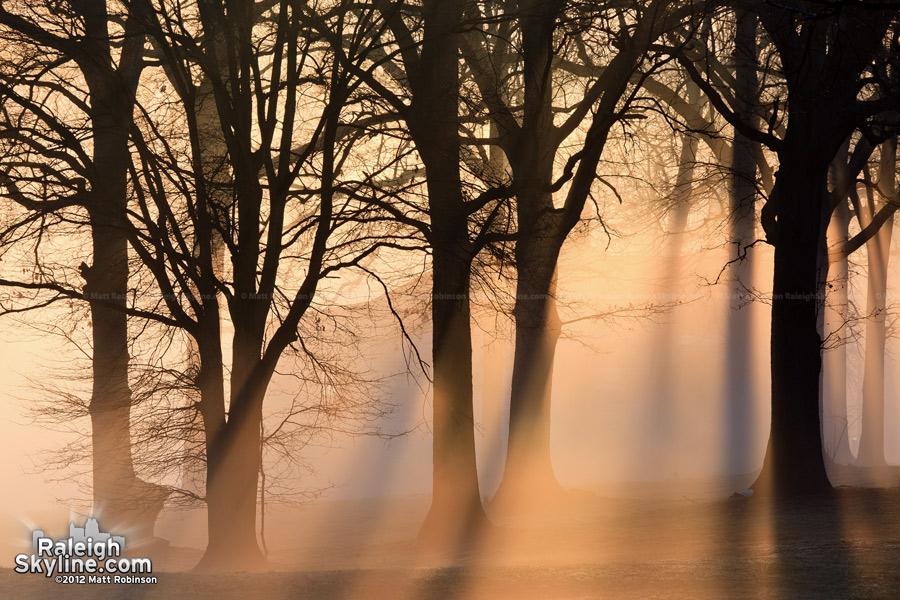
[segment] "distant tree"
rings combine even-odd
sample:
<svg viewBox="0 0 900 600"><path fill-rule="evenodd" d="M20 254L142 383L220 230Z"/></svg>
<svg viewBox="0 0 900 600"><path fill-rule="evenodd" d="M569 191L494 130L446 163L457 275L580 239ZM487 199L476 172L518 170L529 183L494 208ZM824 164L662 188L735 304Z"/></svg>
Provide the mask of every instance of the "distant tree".
<svg viewBox="0 0 900 600"><path fill-rule="evenodd" d="M822 317L824 340L822 402L822 434L825 453L833 463L850 464L853 460L850 444L850 426L847 403L847 344L853 339L849 297L849 264L847 255L831 256L834 247L843 247L848 241L851 216L848 198L836 199L826 236L828 242L829 260L827 275L824 285L826 291L825 304ZM838 152L831 166L831 177L833 190L848 190L848 195L853 196L857 191L850 181L849 149L852 142L849 138Z"/></svg>
<svg viewBox="0 0 900 600"><path fill-rule="evenodd" d="M884 451L885 367L887 293L888 266L894 218L893 212L900 208L900 199L897 195L896 136L882 143L881 148L877 180L872 182L868 169L864 169L866 202L862 204L855 193L850 196L854 203L854 210L862 230L871 225L878 211L887 208L890 213L872 237L866 243L867 255L867 293L862 415L859 448L855 464L861 466L886 466Z"/></svg>
<svg viewBox="0 0 900 600"><path fill-rule="evenodd" d="M757 170L765 171L767 166L759 148L759 142L749 139L735 128L731 148L729 184L730 218L729 244L731 268L729 289L731 302L728 324L728 355L726 365L726 458L726 466L730 473L746 473L752 471L754 467L751 451L754 382L753 331L749 311L742 305L749 289L753 287L752 270L747 254L757 238L756 227ZM734 49L733 70L735 109L739 120L758 128L758 118L753 112L760 96L757 36L758 26L756 15L738 5L734 17Z"/></svg>

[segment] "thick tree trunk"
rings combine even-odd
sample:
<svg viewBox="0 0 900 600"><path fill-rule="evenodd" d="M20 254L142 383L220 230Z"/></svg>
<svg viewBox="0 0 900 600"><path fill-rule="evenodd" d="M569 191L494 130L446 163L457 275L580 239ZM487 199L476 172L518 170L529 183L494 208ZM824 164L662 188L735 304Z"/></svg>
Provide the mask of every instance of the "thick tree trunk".
<svg viewBox="0 0 900 600"><path fill-rule="evenodd" d="M516 259L518 276L514 311L515 323L515 349L509 415L509 435L504 474L496 499L503 503L530 503L534 508L556 498L562 491L553 471L550 446L552 377L556 344L561 332L561 325L556 305L556 271L559 246L557 240L541 238L536 235L522 238L516 245Z"/></svg>
<svg viewBox="0 0 900 600"><path fill-rule="evenodd" d="M568 232L563 231L558 217L553 214L553 197L549 190L553 174L553 159L556 149L551 141L553 136L552 98L550 81L552 53L553 25L557 8L553 4L527 1L520 6L519 21L523 37L524 101L522 126L515 150L506 148L517 190L516 210L520 235L515 250L517 281L514 310L515 326L515 350L511 389L507 451L503 478L495 499L499 504L536 509L559 497L562 491L553 471L550 444L552 379L555 351L561 328L555 298L558 255Z"/></svg>
<svg viewBox="0 0 900 600"><path fill-rule="evenodd" d="M89 210L93 247L93 265L81 267L85 281L84 292L90 304L93 348L93 384L89 410L92 429L93 486L93 514L107 531L128 534L132 543L152 538L154 523L167 495L163 488L143 481L135 476L130 435L132 395L128 380L129 369L128 325L125 310L128 291L128 240L125 232L128 158L128 123L130 119L130 101L113 82L106 81L104 86L94 83L93 90L94 104L111 112L99 110L93 115L94 151Z"/></svg>
<svg viewBox="0 0 900 600"><path fill-rule="evenodd" d="M260 441L260 410L239 419L231 418L222 433L208 447L207 466L208 546L196 570L211 571L254 570L266 564L257 539L256 526L259 470L261 464Z"/></svg>
<svg viewBox="0 0 900 600"><path fill-rule="evenodd" d="M884 453L884 400L887 278L893 223L893 213L867 243L867 314L862 416L859 450L855 464L859 466L882 466L886 464ZM882 145L878 186L888 193L893 192L896 167L896 137ZM867 195L868 202L864 210L867 214L866 222L870 222L875 213L875 195L870 191Z"/></svg>
<svg viewBox="0 0 900 600"><path fill-rule="evenodd" d="M130 419L132 398L128 382L128 369L129 361L126 314L109 305L114 304L124 306L127 289L127 248L121 228L103 220L98 214L93 220L93 266L85 272L86 284L84 290L90 300L93 344L93 386L89 408L92 430L93 483L93 515L99 519L106 531L124 533L124 527L130 527L140 508L132 502L131 493L136 482L131 453Z"/></svg>
<svg viewBox="0 0 900 600"><path fill-rule="evenodd" d="M788 91L787 131L776 147L780 164L775 186L763 212L763 226L775 249L772 324L772 427L762 473L753 487L782 496L822 492L831 488L824 467L819 419L819 373L821 361L821 341L817 329L817 310L823 310L824 304L818 296L820 259L824 254L824 238L831 211L826 209L828 166L861 120L857 96L861 80L881 47L893 15L889 12L850 8L813 20L799 17L792 7L770 3L756 3L753 7L781 57Z"/></svg>
<svg viewBox="0 0 900 600"><path fill-rule="evenodd" d="M433 385L433 489L432 504L420 531L419 541L426 546L449 550L454 550L475 540L479 532L487 523L480 497L476 465L472 381L472 354L469 297L469 278L470 260L465 250L434 246L434 274L432 303L434 380Z"/></svg>
<svg viewBox="0 0 900 600"><path fill-rule="evenodd" d="M207 470L206 495L208 514L208 546L196 569L202 571L254 570L263 567L266 563L257 540L256 529L256 514L259 474L261 463L260 428L263 400L268 381L256 378L239 381L232 378L233 391L227 421L224 412L224 395L221 376L223 370L216 368L216 348L207 349L201 344L201 360L207 360L204 364L213 366L201 384L203 398L201 406L206 434ZM259 361L248 357L250 364L257 365Z"/></svg>
<svg viewBox="0 0 900 600"><path fill-rule="evenodd" d="M228 214L233 202L233 182L228 162L227 145L224 141L214 96L212 82L208 74L204 74L197 91L195 106L198 139L202 160L203 188L198 194L203 216L195 242L194 255L210 272L215 280L221 281L225 272L225 246L221 232L228 230L228 225L222 215ZM182 467L180 488L189 492L202 495L205 488L206 465L194 450L204 445L204 432L199 429L189 431L184 443L187 457ZM208 284L206 289L198 290L201 298L208 298L203 303L205 313L198 317L205 336L204 344L219 348L221 343L221 329L219 303L221 299L215 286ZM188 338L187 361L192 370L198 372L204 366L196 340ZM226 72L227 66L219 65L219 72ZM219 355L215 360L217 365L221 359ZM191 400L203 400L201 396Z"/></svg>
<svg viewBox="0 0 900 600"><path fill-rule="evenodd" d="M453 551L477 540L477 534L488 523L480 497L475 455L470 317L470 270L476 249L469 240L467 208L463 198L460 166L458 101L460 92L457 36L460 32L464 3L459 0L425 0L423 40L420 61L411 78L414 96L408 124L426 169L431 234L433 277L432 311L433 331L433 488L432 503L419 534L420 543L435 549Z"/></svg>
<svg viewBox="0 0 900 600"><path fill-rule="evenodd" d="M130 427L131 392L128 381L128 359L127 318L124 311L128 276L127 245L120 219L124 210L125 190L125 166L115 156L116 149L124 154L124 145L113 139L114 146L99 136L95 141L95 165L108 176L98 180L92 191L92 216L93 265L82 270L86 281L84 291L90 303L93 346L93 388L89 409L92 421L94 476L94 514L107 527L119 526L128 507L123 504L134 478L131 450Z"/></svg>
<svg viewBox="0 0 900 600"><path fill-rule="evenodd" d="M549 446L549 404L553 355L559 327L552 298L556 262L561 248L571 230L578 222L596 176L596 168L612 125L618 121L621 102L645 48L655 36L664 3L652 3L640 20L629 41L623 45L605 68L603 89L585 140L581 158L567 193L563 210L557 210L550 192L555 157L563 138L554 124L553 103L553 61L557 40L554 32L563 7L560 3L529 0L519 3L517 16L522 36L522 76L524 80L521 127L498 124L516 133L500 141L511 165L517 196L518 239L516 252L518 277L534 278L517 287L527 292L528 300L521 293L516 302L517 340L513 395L511 399L510 442L516 447L510 449L507 465L511 477L532 470L520 464L519 457L526 454L535 463L533 479L550 489L559 487L551 470ZM524 497L546 495L542 489L518 492ZM523 453L524 438L534 438L532 447ZM537 343L535 348L518 347L530 341ZM505 473L501 491L507 489Z"/></svg>
<svg viewBox="0 0 900 600"><path fill-rule="evenodd" d="M827 161L819 164L803 155L798 149L781 153L780 171L771 198L776 207L774 272L771 333L772 412L770 436L762 471L752 488L765 495L790 496L823 492L831 488L824 466L819 421L819 377L821 362L821 340L817 330L819 251L819 236L823 234L820 216L826 195Z"/></svg>
<svg viewBox="0 0 900 600"><path fill-rule="evenodd" d="M142 69L142 38L135 36L130 18L125 26L129 34L114 59L109 36L110 15L105 3L93 0L79 5L74 9L81 18L85 34L79 43L92 55L90 60L80 57L78 64L88 86L93 152L89 173L90 191L86 207L89 215L92 239L93 264L80 266L85 282L83 290L91 311L93 354L93 383L89 411L92 429L93 484L93 514L107 531L126 534L132 544L153 537L153 525L167 495L163 488L140 480L135 475L130 434L132 395L129 385L129 346L128 321L125 312L129 290L128 242L126 234L127 175L130 164L128 142L137 83Z"/></svg>

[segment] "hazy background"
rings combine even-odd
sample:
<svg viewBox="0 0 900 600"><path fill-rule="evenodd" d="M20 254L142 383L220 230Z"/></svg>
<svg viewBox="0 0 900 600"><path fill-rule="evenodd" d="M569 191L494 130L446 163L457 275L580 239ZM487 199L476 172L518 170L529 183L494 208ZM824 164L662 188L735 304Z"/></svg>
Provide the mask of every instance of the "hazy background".
<svg viewBox="0 0 900 600"><path fill-rule="evenodd" d="M585 235L566 245L559 272L559 298L563 321L628 307L660 306L649 318L631 318L627 310L609 318L584 320L566 327L558 347L553 381L552 450L556 475L563 486L625 497L639 489L625 482L676 480L698 480L723 473L725 424L723 381L729 296L728 284L710 285L728 259L722 245L704 247L702 238L673 260L658 227L611 241L599 234ZM0 378L3 400L0 410L0 474L5 536L33 525L51 527L47 519L66 518L69 498L89 499L91 491L70 481L47 480L73 473L41 472L42 452L56 452L72 440L68 435L29 423L27 411L36 393L28 378L53 377L39 365L65 364L71 350L56 337L44 337L0 318ZM327 488L320 501L430 494L431 483L430 401L412 378L401 374L389 380L389 398L398 408L381 425L386 432L413 431L389 441L373 437L337 436L330 447L307 447L301 452L317 473L299 473L288 485L298 490ZM483 308L473 323L476 435L482 495L490 498L499 483L503 465L513 347L508 322ZM753 447L746 449L756 467L760 467L769 430L768 305L756 302L742 309L752 311L755 385ZM167 508L156 531L176 543L202 547L206 535L201 512L184 515ZM399 373L404 369L399 334L387 334L380 339L364 341L361 351L381 373ZM849 348L848 399L851 447L855 452L861 391L861 340ZM888 339L885 423L900 423L900 403L897 396L897 340ZM770 278L771 253L764 247L751 252L758 290L764 294ZM888 428L885 451L889 463L900 463L900 440ZM422 356L430 356L429 331L413 331ZM850 298L864 305L864 291L855 290ZM704 494L703 482L697 481L697 496ZM309 508L275 508L276 513ZM0 561L9 565L13 555L3 555Z"/></svg>

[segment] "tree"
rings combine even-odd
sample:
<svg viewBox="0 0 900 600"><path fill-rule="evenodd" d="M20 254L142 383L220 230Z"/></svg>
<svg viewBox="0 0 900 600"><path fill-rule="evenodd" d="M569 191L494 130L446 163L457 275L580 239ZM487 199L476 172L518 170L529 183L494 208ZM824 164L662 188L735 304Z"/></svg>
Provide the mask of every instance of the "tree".
<svg viewBox="0 0 900 600"><path fill-rule="evenodd" d="M509 439L505 470L498 497L526 498L539 502L558 495L559 485L553 472L550 455L550 406L553 360L561 326L556 306L557 260L563 244L579 221L596 179L595 172L612 126L628 118L642 80L652 71L656 57L650 45L679 19L691 16L689 12L670 11L665 2L632 3L629 7L570 5L563 2L523 1L514 4L515 38L497 41L485 31L476 31L466 36L463 50L489 118L496 128L497 138L491 141L503 150L510 166L516 201L517 236L515 250L517 280L515 305L516 343L511 392ZM515 52L507 46L521 43L521 65L511 71L521 73L523 96L519 109L494 74L506 72L501 63ZM569 84L568 75L572 70L591 72L576 102L563 108L554 105L558 91ZM585 123L585 133L579 149L566 157L561 174L557 169L564 142ZM473 23L483 20L488 10L471 7ZM614 41L600 49L591 40L595 34ZM556 111L569 112L557 125ZM553 200L556 191L564 198L558 203ZM485 51L494 44L493 56Z"/></svg>
<svg viewBox="0 0 900 600"><path fill-rule="evenodd" d="M6 63L0 84L5 116L3 136L13 144L0 181L11 200L27 211L26 222L43 221L52 213L78 207L85 210L92 243L92 265L82 263L83 291L71 295L89 302L92 327L93 388L88 409L91 417L93 452L93 513L111 531L131 530L133 536L149 537L165 496L161 488L135 477L129 429L133 398L129 384L128 322L124 309L129 290L127 240L120 225L127 207L128 141L138 82L144 65L144 41L134 17L112 10L106 2L85 2L44 3L39 6L0 6L0 22L7 40L6 50L19 58ZM60 283L45 273L36 282L5 281L3 285L35 289L52 289ZM87 140L79 130L79 119L86 119ZM39 183L43 177L52 181L48 184Z"/></svg>
<svg viewBox="0 0 900 600"><path fill-rule="evenodd" d="M200 393L196 408L202 417L209 533L209 544L199 567L205 569L248 568L263 562L256 536L257 493L261 463L263 406L267 389L281 357L290 351L315 362L310 343L321 333L317 324L306 331L305 318L324 314L315 301L321 281L343 268L358 265L382 246L407 246L370 208L336 193L336 174L355 165L354 147L366 134L363 127L339 140L338 129L354 118L357 83L320 48L315 25L364 35L365 25L354 21L345 7L299 7L284 1L263 10L253 2L202 2L197 7L153 6L148 2L132 2L129 14L153 40L177 99L149 100L163 87L142 90L141 118L128 130L132 146L123 148L132 205L116 214L111 224L127 239L143 278L151 278L156 293L136 297L117 310L187 336L197 355L195 368L183 374ZM224 161L221 144L203 143L214 123L228 160ZM229 262L224 270L218 262L217 250L223 246ZM226 341L222 316L234 327L231 339ZM197 110L201 102L213 101L215 112ZM61 292L76 297L74 290L62 288ZM211 88L213 97L199 97Z"/></svg>
<svg viewBox="0 0 900 600"><path fill-rule="evenodd" d="M644 80L643 87L667 108L676 127L687 130L704 142L728 183L728 261L715 283L725 280L729 290L726 369L724 390L725 421L723 465L727 473L747 473L755 468L749 425L753 420L754 367L751 314L747 309L756 288L752 275L752 249L756 244L756 197L770 194L775 176L759 140L748 138L736 127L730 136L722 133L728 123L701 113L696 105L690 102L657 75ZM756 112L760 101L760 47L757 16L739 3L722 19L714 18L716 24L704 30L719 47L718 55L704 54L703 64L707 77L728 100L738 119L757 128L759 117ZM769 123L781 134L781 123ZM698 42L703 36L693 36Z"/></svg>
<svg viewBox="0 0 900 600"><path fill-rule="evenodd" d="M431 255L432 285L431 301L433 372L433 501L418 539L425 545L451 550L473 542L488 524L481 502L476 465L472 395L471 298L474 262L485 263L492 254L505 258L502 246L514 237L508 200L513 196L496 154L476 151L487 145L469 130L462 138L459 131L473 129L485 123L484 108L469 90L469 72L461 75L460 49L473 30L483 24L482 16L466 13L467 3L461 0L439 2L430 0L419 3L376 3L380 19L390 36L373 44L373 59L379 78L344 59L341 64L357 73L388 107L390 116L405 125L425 172L425 206L420 206L410 194L379 205L399 221L416 228L427 241Z"/></svg>
<svg viewBox="0 0 900 600"><path fill-rule="evenodd" d="M479 490L476 465L472 397L472 353L470 323L470 295L472 260L489 241L489 232L501 201L508 193L501 187L492 188L468 200L461 174L459 48L465 2L461 0L423 0L421 7L421 44L414 43L414 33L404 20L400 5L383 9L383 17L393 33L400 55L409 95L409 104L382 86L375 86L409 126L410 135L425 168L428 223L420 222L418 226L428 240L432 252L433 452L433 486L432 503L419 535L423 543L441 548L452 548L471 542L487 524ZM493 210L470 235L470 222L490 204Z"/></svg>
<svg viewBox="0 0 900 600"><path fill-rule="evenodd" d="M823 459L819 419L819 376L821 360L821 339L817 329L820 272L824 245L824 231L830 216L826 183L829 165L848 136L868 118L887 108L882 100L858 99L860 80L883 50L885 34L896 13L853 6L824 7L814 2L791 2L782 4L746 7L757 14L778 55L787 96L785 100L787 123L782 137L753 127L735 117L735 112L693 62L683 57L682 62L714 104L745 136L768 145L779 157L779 169L771 195L763 208L762 223L768 242L775 247L772 310L772 418L770 436L762 472L753 487L760 493L790 496L830 490ZM782 102L775 102L765 122L776 124Z"/></svg>
<svg viewBox="0 0 900 600"><path fill-rule="evenodd" d="M726 380L726 428L727 450L726 467L731 473L747 473L753 469L750 453L751 438L749 425L753 417L753 388L752 325L749 311L740 306L740 300L752 285L752 269L747 257L748 250L755 242L757 179L756 175L761 153L757 143L735 130L731 148L730 199L730 227L729 240L731 269L730 296L737 307L732 307L728 322L728 350ZM758 121L753 111L760 94L758 76L757 17L739 5L735 11L734 64L734 93L736 114L741 121L757 127Z"/></svg>
<svg viewBox="0 0 900 600"><path fill-rule="evenodd" d="M887 274L893 225L893 212L892 210L877 231L866 243L867 253L867 296L862 418L859 449L855 463L859 466L886 466L884 454L885 359ZM854 208L862 229L872 224L877 210L876 193L884 198L879 208L897 208L896 181L896 135L882 144L877 182L873 184L866 168L866 204L856 201Z"/></svg>
<svg viewBox="0 0 900 600"><path fill-rule="evenodd" d="M823 443L826 455L836 464L850 464L853 460L849 442L850 432L847 405L847 345L852 338L850 329L849 280L848 256L842 255L834 258L829 257L828 279L825 283L827 290L823 319L823 332L826 336L823 359L822 422ZM851 215L847 198L843 198L836 203L827 233L830 253L834 246L843 247L848 241ZM848 180L850 138L839 151L831 167L833 189L848 189L851 196L857 192Z"/></svg>

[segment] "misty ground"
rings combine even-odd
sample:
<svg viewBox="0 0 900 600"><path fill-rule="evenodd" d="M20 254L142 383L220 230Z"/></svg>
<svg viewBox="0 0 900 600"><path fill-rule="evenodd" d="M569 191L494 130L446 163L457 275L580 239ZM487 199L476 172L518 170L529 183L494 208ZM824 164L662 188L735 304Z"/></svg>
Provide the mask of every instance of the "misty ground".
<svg viewBox="0 0 900 600"><path fill-rule="evenodd" d="M0 598L162 598L169 599L320 598L327 599L622 598L900 598L900 469L862 470L844 468L831 474L838 485L833 496L772 505L757 498L727 498L728 489L739 489L740 478L636 484L611 487L598 493L573 493L550 515L492 515L496 525L480 549L450 557L422 556L415 548L414 535L429 502L425 496L372 500L320 502L295 512L274 513L268 526L272 572L203 575L187 572L200 558L200 549L175 545L152 554L157 585L59 585L40 576L14 574L10 569L0 570ZM880 488L846 487L863 485L889 486Z"/></svg>

